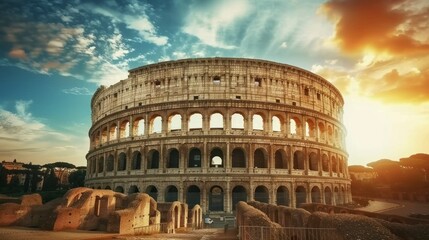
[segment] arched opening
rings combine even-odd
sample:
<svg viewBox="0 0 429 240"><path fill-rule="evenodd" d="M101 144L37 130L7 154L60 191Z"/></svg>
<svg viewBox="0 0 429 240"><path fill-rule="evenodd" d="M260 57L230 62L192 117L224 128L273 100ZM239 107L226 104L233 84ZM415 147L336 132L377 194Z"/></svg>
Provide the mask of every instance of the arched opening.
<svg viewBox="0 0 429 240"><path fill-rule="evenodd" d="M300 131L300 122L298 118L293 117L293 118L290 119L289 128L290 126L290 134L293 135L301 135L299 131Z"/></svg>
<svg viewBox="0 0 429 240"><path fill-rule="evenodd" d="M332 171L336 173L338 172L337 169L337 160L334 155L333 157L332 155L331 160L331 164L332 168L331 166Z"/></svg>
<svg viewBox="0 0 429 240"><path fill-rule="evenodd" d="M327 155L325 154L323 154L322 157L322 170L326 172L329 172L329 160Z"/></svg>
<svg viewBox="0 0 429 240"><path fill-rule="evenodd" d="M202 114L198 113L195 113L191 115L189 119L189 130L193 130L202 129L202 125L203 121L202 118Z"/></svg>
<svg viewBox="0 0 429 240"><path fill-rule="evenodd" d="M318 134L320 139L325 140L326 136L326 133L324 124L321 122L319 122L318 125Z"/></svg>
<svg viewBox="0 0 429 240"><path fill-rule="evenodd" d="M180 114L176 114L172 116L171 116L169 120L169 131L180 131L182 126L182 118Z"/></svg>
<svg viewBox="0 0 429 240"><path fill-rule="evenodd" d="M107 142L107 138L108 134L107 127L104 127L101 132L101 143L105 143Z"/></svg>
<svg viewBox="0 0 429 240"><path fill-rule="evenodd" d="M126 158L126 154L123 152L122 151L119 155L118 162L117 170L119 171L123 171L126 170L126 163L127 159Z"/></svg>
<svg viewBox="0 0 429 240"><path fill-rule="evenodd" d="M307 119L306 122L306 130L305 128L306 133L306 137L315 137L315 125L313 121L309 119Z"/></svg>
<svg viewBox="0 0 429 240"><path fill-rule="evenodd" d="M137 193L139 192L139 190L137 186L136 185L132 185L132 187L131 185L128 191L128 194Z"/></svg>
<svg viewBox="0 0 429 240"><path fill-rule="evenodd" d="M159 153L157 150L151 150L149 153L149 157L147 163L147 169L158 169L159 167L160 154Z"/></svg>
<svg viewBox="0 0 429 240"><path fill-rule="evenodd" d="M343 162L341 157L339 157L338 160L339 173L343 173Z"/></svg>
<svg viewBox="0 0 429 240"><path fill-rule="evenodd" d="M243 150L239 148L234 148L231 155L232 159L232 167L235 168L245 168L246 166L246 160L245 155Z"/></svg>
<svg viewBox="0 0 429 240"><path fill-rule="evenodd" d="M325 187L324 193L325 197L325 204L330 205L332 205L332 193L330 188L329 187Z"/></svg>
<svg viewBox="0 0 429 240"><path fill-rule="evenodd" d="M321 203L321 193L319 187L315 186L311 189L311 202L314 203Z"/></svg>
<svg viewBox="0 0 429 240"><path fill-rule="evenodd" d="M318 171L318 161L319 163L318 155L316 153L312 152L309 155L309 170L316 171Z"/></svg>
<svg viewBox="0 0 429 240"><path fill-rule="evenodd" d="M147 194L151 197L156 201L157 201L157 199L158 191L156 187L152 185L151 185L147 187L146 190L146 194Z"/></svg>
<svg viewBox="0 0 429 240"><path fill-rule="evenodd" d="M339 194L338 187L334 187L334 195L335 205L339 205L340 204L339 201Z"/></svg>
<svg viewBox="0 0 429 240"><path fill-rule="evenodd" d="M124 188L121 186L117 186L114 191L116 191L114 192L124 193Z"/></svg>
<svg viewBox="0 0 429 240"><path fill-rule="evenodd" d="M111 187L110 186L106 186L105 189L107 190L111 190Z"/></svg>
<svg viewBox="0 0 429 240"><path fill-rule="evenodd" d="M178 201L178 191L177 187L171 185L166 188L165 197L165 202L171 202Z"/></svg>
<svg viewBox="0 0 429 240"><path fill-rule="evenodd" d="M140 170L141 168L141 153L138 151L134 151L133 154L133 156L131 164L131 170Z"/></svg>
<svg viewBox="0 0 429 240"><path fill-rule="evenodd" d="M281 132L281 122L279 118L280 117L274 116L272 118L272 131L275 132Z"/></svg>
<svg viewBox="0 0 429 240"><path fill-rule="evenodd" d="M302 151L298 150L294 152L294 163L293 161L294 167L293 165L294 169L296 169L303 170L304 168L304 153Z"/></svg>
<svg viewBox="0 0 429 240"><path fill-rule="evenodd" d="M301 204L306 203L306 189L302 186L298 186L295 191L296 197L296 208L301 207Z"/></svg>
<svg viewBox="0 0 429 240"><path fill-rule="evenodd" d="M167 168L179 168L180 156L180 154L178 150L174 148L169 151L169 155L167 163Z"/></svg>
<svg viewBox="0 0 429 240"><path fill-rule="evenodd" d="M253 128L251 129L256 130L263 130L264 128L263 120L262 116L258 114L254 114L252 120L253 126L252 124Z"/></svg>
<svg viewBox="0 0 429 240"><path fill-rule="evenodd" d="M116 140L117 138L117 131L118 129L116 124L111 124L109 130L109 138L110 142L112 140Z"/></svg>
<svg viewBox="0 0 429 240"><path fill-rule="evenodd" d="M254 155L254 167L257 168L267 168L268 166L266 155L263 150L264 149L259 148L255 150Z"/></svg>
<svg viewBox="0 0 429 240"><path fill-rule="evenodd" d="M223 167L223 160L224 156L223 155L223 151L219 148L213 148L210 154L210 167Z"/></svg>
<svg viewBox="0 0 429 240"><path fill-rule="evenodd" d="M140 118L136 118L133 124L133 135L136 136L140 136L144 135L145 127L145 120L143 118L139 117Z"/></svg>
<svg viewBox="0 0 429 240"><path fill-rule="evenodd" d="M339 204L345 204L345 191L343 186L341 186L338 200Z"/></svg>
<svg viewBox="0 0 429 240"><path fill-rule="evenodd" d="M109 172L113 171L114 169L114 156L111 154L110 154L107 159L106 167L106 171Z"/></svg>
<svg viewBox="0 0 429 240"><path fill-rule="evenodd" d="M224 128L223 115L219 113L215 113L210 116L210 129L222 129Z"/></svg>
<svg viewBox="0 0 429 240"><path fill-rule="evenodd" d="M287 157L285 151L281 149L280 149L275 152L275 168L278 169L286 169L288 168Z"/></svg>
<svg viewBox="0 0 429 240"><path fill-rule="evenodd" d="M130 125L128 120L126 120L122 122L120 126L120 138L125 138L129 137L129 132L130 134L129 127Z"/></svg>
<svg viewBox="0 0 429 240"><path fill-rule="evenodd" d="M157 133L161 133L162 131L162 117L160 116L156 116L156 117L152 119L150 126L151 131L149 132L152 134Z"/></svg>
<svg viewBox="0 0 429 240"><path fill-rule="evenodd" d="M186 203L188 204L188 208L191 209L195 206L195 205L200 204L200 197L201 199L200 191L199 187L195 186L196 185L190 185L192 186L188 187L186 198Z"/></svg>
<svg viewBox="0 0 429 240"><path fill-rule="evenodd" d="M100 157L98 160L98 173L102 173L104 170L104 157Z"/></svg>
<svg viewBox="0 0 429 240"><path fill-rule="evenodd" d="M197 148L192 148L189 153L188 166L189 168L200 167L201 167L201 151Z"/></svg>
<svg viewBox="0 0 429 240"><path fill-rule="evenodd" d="M269 198L268 189L264 186L257 186L254 193L254 197L255 201L258 201L264 203L269 203Z"/></svg>
<svg viewBox="0 0 429 240"><path fill-rule="evenodd" d="M232 209L235 210L238 202L241 201L247 202L247 193L246 189L242 186L235 186L232 191Z"/></svg>
<svg viewBox="0 0 429 240"><path fill-rule="evenodd" d="M224 195L223 190L221 187L217 186L213 186L210 190L209 197L209 210L212 211L223 211L224 209Z"/></svg>
<svg viewBox="0 0 429 240"><path fill-rule="evenodd" d="M329 124L328 127L328 140L331 141L333 140L333 130L331 126Z"/></svg>
<svg viewBox="0 0 429 240"><path fill-rule="evenodd" d="M276 197L277 205L289 206L290 205L289 192L288 188L284 186L279 186L277 190Z"/></svg>
<svg viewBox="0 0 429 240"><path fill-rule="evenodd" d="M231 117L231 128L234 129L244 129L244 116L239 113L234 113Z"/></svg>

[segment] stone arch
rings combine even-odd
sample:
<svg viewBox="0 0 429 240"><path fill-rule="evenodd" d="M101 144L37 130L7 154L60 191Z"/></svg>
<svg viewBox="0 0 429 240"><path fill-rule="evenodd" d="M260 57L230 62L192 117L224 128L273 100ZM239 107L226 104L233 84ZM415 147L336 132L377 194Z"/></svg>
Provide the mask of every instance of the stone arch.
<svg viewBox="0 0 429 240"><path fill-rule="evenodd" d="M188 187L186 195L186 202L191 210L194 206L198 204L199 206L201 203L201 192L199 187L195 185L192 185Z"/></svg>
<svg viewBox="0 0 429 240"><path fill-rule="evenodd" d="M165 193L165 202L171 202L178 201L178 191L177 187L173 185L170 185L166 188Z"/></svg>
<svg viewBox="0 0 429 240"><path fill-rule="evenodd" d="M124 188L121 186L116 186L114 191L116 191L114 192L124 193Z"/></svg>
<svg viewBox="0 0 429 240"><path fill-rule="evenodd" d="M220 148L216 147L212 149L210 153L210 167L223 167L224 165L224 156L223 152Z"/></svg>
<svg viewBox="0 0 429 240"><path fill-rule="evenodd" d="M189 125L189 130L195 130L202 129L203 127L203 117L201 113L193 113L189 118L189 122L188 127Z"/></svg>
<svg viewBox="0 0 429 240"><path fill-rule="evenodd" d="M145 134L145 119L142 117L138 117L134 120L133 125L133 136L141 136Z"/></svg>
<svg viewBox="0 0 429 240"><path fill-rule="evenodd" d="M209 211L224 211L224 192L222 187L216 185L216 186L211 187L208 196L209 194Z"/></svg>
<svg viewBox="0 0 429 240"><path fill-rule="evenodd" d="M134 151L132 155L131 170L140 170L141 168L141 155L140 151Z"/></svg>
<svg viewBox="0 0 429 240"><path fill-rule="evenodd" d="M168 131L172 132L173 131L180 131L182 127L182 116L180 114L176 113L176 114L170 116L168 120Z"/></svg>
<svg viewBox="0 0 429 240"><path fill-rule="evenodd" d="M311 190L311 202L314 203L321 203L321 192L319 187L318 186L314 186Z"/></svg>
<svg viewBox="0 0 429 240"><path fill-rule="evenodd" d="M305 131L306 133L306 137L315 137L316 135L316 131L315 131L316 129L314 121L310 119L306 119L305 125L306 127Z"/></svg>
<svg viewBox="0 0 429 240"><path fill-rule="evenodd" d="M301 150L297 150L294 152L293 167L294 169L298 169L303 170L304 168L304 154Z"/></svg>
<svg viewBox="0 0 429 240"><path fill-rule="evenodd" d="M197 167L201 167L202 156L201 151L199 148L191 148L189 152L188 163L188 167L191 168Z"/></svg>
<svg viewBox="0 0 429 240"><path fill-rule="evenodd" d="M156 115L151 119L149 127L150 127L150 134L159 133L163 132L162 131L162 117L158 115Z"/></svg>
<svg viewBox="0 0 429 240"><path fill-rule="evenodd" d="M167 162L167 168L179 168L180 164L180 155L179 151L175 148L171 148L173 149L169 149L168 157Z"/></svg>
<svg viewBox="0 0 429 240"><path fill-rule="evenodd" d="M303 186L297 186L295 190L296 202L296 206L297 208L301 206L301 204L306 203L306 199L307 195L306 192L306 188Z"/></svg>
<svg viewBox="0 0 429 240"><path fill-rule="evenodd" d="M277 116L273 116L272 119L272 132L281 132L282 130L282 123L279 117Z"/></svg>
<svg viewBox="0 0 429 240"><path fill-rule="evenodd" d="M326 172L329 172L329 160L327 154L323 154L322 157L322 170Z"/></svg>
<svg viewBox="0 0 429 240"><path fill-rule="evenodd" d="M128 194L137 193L139 192L139 190L138 186L134 185L131 185L128 191Z"/></svg>
<svg viewBox="0 0 429 240"><path fill-rule="evenodd" d="M246 168L246 156L243 150L244 149L238 148L234 148L231 155L232 163L232 167L235 168Z"/></svg>
<svg viewBox="0 0 429 240"><path fill-rule="evenodd" d="M327 188L326 186L324 190L325 200L325 204L330 205L332 205L332 193L331 189L327 186Z"/></svg>
<svg viewBox="0 0 429 240"><path fill-rule="evenodd" d="M118 160L117 171L122 171L126 170L127 165L126 167L127 159L126 154L123 152L121 152L118 157Z"/></svg>
<svg viewBox="0 0 429 240"><path fill-rule="evenodd" d="M276 194L276 201L277 205L290 206L289 191L287 187L283 186L279 186L277 189Z"/></svg>
<svg viewBox="0 0 429 240"><path fill-rule="evenodd" d="M319 161L318 154L314 152L311 152L309 155L309 170L316 171L318 171L318 163Z"/></svg>
<svg viewBox="0 0 429 240"><path fill-rule="evenodd" d="M102 128L101 133L101 143L106 143L107 141L108 131L107 126L106 126Z"/></svg>
<svg viewBox="0 0 429 240"><path fill-rule="evenodd" d="M149 185L146 189L145 193L149 195L151 197L156 201L157 201L158 191L158 189L154 186L153 185Z"/></svg>
<svg viewBox="0 0 429 240"><path fill-rule="evenodd" d="M234 129L244 129L244 118L242 114L240 113L233 113L231 117L231 128Z"/></svg>
<svg viewBox="0 0 429 240"><path fill-rule="evenodd" d="M109 190L111 190L111 187L107 185L104 189Z"/></svg>
<svg viewBox="0 0 429 240"><path fill-rule="evenodd" d="M257 201L265 203L269 203L269 192L267 188L267 187L260 185L255 188L254 196L254 200Z"/></svg>
<svg viewBox="0 0 429 240"><path fill-rule="evenodd" d="M297 117L291 117L289 123L289 133L292 135L301 135L300 131L301 127L301 122L299 118Z"/></svg>
<svg viewBox="0 0 429 240"><path fill-rule="evenodd" d="M108 172L112 172L114 169L114 156L111 154L110 154L107 159L106 166L106 171Z"/></svg>
<svg viewBox="0 0 429 240"><path fill-rule="evenodd" d="M264 130L264 120L262 116L263 115L257 114L253 114L252 119L252 130Z"/></svg>
<svg viewBox="0 0 429 240"><path fill-rule="evenodd" d="M333 157L332 155L331 160L331 166L332 172L338 173L337 172L337 160L334 155Z"/></svg>
<svg viewBox="0 0 429 240"><path fill-rule="evenodd" d="M325 126L323 122L319 122L318 125L318 134L320 139L325 140L326 138L326 133Z"/></svg>
<svg viewBox="0 0 429 240"><path fill-rule="evenodd" d="M339 191L337 186L335 186L334 189L334 197L335 205L338 205L339 203Z"/></svg>
<svg viewBox="0 0 429 240"><path fill-rule="evenodd" d="M237 186L235 186L232 190L232 209L235 210L236 208L236 204L240 201L248 202L247 201L247 189L240 185Z"/></svg>
<svg viewBox="0 0 429 240"><path fill-rule="evenodd" d="M129 130L130 124L128 120L125 120L121 122L119 130L120 132L120 138L125 138L129 137Z"/></svg>
<svg viewBox="0 0 429 240"><path fill-rule="evenodd" d="M160 154L158 150L153 149L148 152L147 165L147 169L157 169L159 168Z"/></svg>
<svg viewBox="0 0 429 240"><path fill-rule="evenodd" d="M109 132L109 139L110 141L118 139L117 138L117 136L118 128L116 124L117 123L113 123L110 125Z"/></svg>
<svg viewBox="0 0 429 240"><path fill-rule="evenodd" d="M287 169L288 167L288 161L286 153L283 149L278 149L275 153L275 168L278 169Z"/></svg>
<svg viewBox="0 0 429 240"><path fill-rule="evenodd" d="M339 173L343 173L343 161L341 157L338 157L338 163Z"/></svg>
<svg viewBox="0 0 429 240"><path fill-rule="evenodd" d="M332 125L328 125L327 129L328 139L330 141L334 140L333 139L333 130L331 126Z"/></svg>
<svg viewBox="0 0 429 240"><path fill-rule="evenodd" d="M224 119L222 114L217 112L210 115L210 129L224 129Z"/></svg>
<svg viewBox="0 0 429 240"><path fill-rule="evenodd" d="M255 150L254 155L254 168L267 168L268 166L268 154L264 148L259 148Z"/></svg>
<svg viewBox="0 0 429 240"><path fill-rule="evenodd" d="M104 158L102 155L98 160L98 171L96 172L101 173L104 171Z"/></svg>

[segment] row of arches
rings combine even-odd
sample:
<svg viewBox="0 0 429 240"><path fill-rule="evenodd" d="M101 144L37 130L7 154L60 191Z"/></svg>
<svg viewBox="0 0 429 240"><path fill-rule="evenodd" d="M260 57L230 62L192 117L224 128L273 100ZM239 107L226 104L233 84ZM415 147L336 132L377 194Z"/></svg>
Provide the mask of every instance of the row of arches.
<svg viewBox="0 0 429 240"><path fill-rule="evenodd" d="M191 185L186 188L183 194L180 194L177 186L173 185L167 186L163 191L154 185L149 185L143 190L136 185L132 185L127 189L120 185L115 187L114 191L129 194L141 192L145 192L157 201L163 200L163 202L170 202L179 201L186 202L190 209L197 204L201 205L205 196L208 203L207 208L208 211L226 211L225 207L227 200L233 211L236 205L239 201L251 201L253 200L265 203L272 203L279 205L294 207L300 207L301 204L308 203L321 203L331 205L340 205L348 202L346 189L342 186L336 186L332 188L328 186L321 189L319 186L313 186L310 190L303 186L298 186L291 192L288 187L281 185L275 189L274 199L269 199L271 198L269 190L266 186L262 185L257 186L251 194L243 185L238 185L232 188L230 193L226 194L224 189L218 185L210 187L204 195L202 189L196 185ZM110 186L106 186L105 189L111 189ZM179 199L181 195L185 199ZM225 199L228 194L229 199Z"/></svg>
<svg viewBox="0 0 429 240"><path fill-rule="evenodd" d="M257 132L260 131L276 133L307 138L315 140L326 141L340 145L344 144L344 132L333 124L307 117L306 118L296 115L291 115L287 117L285 114L274 114L271 118L267 116L268 113L259 112L247 117L243 112L235 112L229 117L224 116L221 112L215 112L209 115L207 123L203 115L199 112L195 112L186 117L187 121L182 121L182 114L178 113L174 113L165 117L160 114L154 114L146 120L144 116L136 116L131 120L127 118L116 122L112 122L107 125L102 126L99 130L94 131L91 138L92 147L98 146L113 140L135 136L146 136L152 134L158 134L164 132L175 132L184 130L188 131L199 130L223 130L227 129L236 130L244 130Z"/></svg>
<svg viewBox="0 0 429 240"><path fill-rule="evenodd" d="M289 156L285 149L277 149L272 157L266 149L261 147L254 150L252 156L247 155L243 148L233 148L228 159L222 147L214 147L210 151L206 158L199 147L191 147L188 152L184 151L180 152L178 148L173 148L167 149L166 154L163 160L160 153L157 149L151 149L143 156L139 149L129 154L121 151L117 156L112 153L107 155L106 160L104 156L89 158L88 165L88 173L97 173L119 171L134 170L168 168L178 168L182 169L191 168L200 168L204 166L216 168L225 168L226 166L234 168L283 169L305 170L338 173L346 173L347 164L343 157L334 154L324 153L319 154L317 151L310 151L307 155L305 150L295 150L292 156ZM204 164L203 165L203 161L208 161Z"/></svg>

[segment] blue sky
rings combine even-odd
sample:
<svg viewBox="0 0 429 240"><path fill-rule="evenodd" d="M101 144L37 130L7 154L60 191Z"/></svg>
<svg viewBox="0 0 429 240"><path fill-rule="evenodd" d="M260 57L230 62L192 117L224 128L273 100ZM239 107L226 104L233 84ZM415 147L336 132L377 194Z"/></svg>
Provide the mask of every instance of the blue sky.
<svg viewBox="0 0 429 240"><path fill-rule="evenodd" d="M348 130L347 140L350 164L363 164L383 158L397 159L419 152L428 152L429 80L429 5L426 1L396 0L386 1L352 0L308 1L258 0L180 1L20 1L5 0L0 3L0 118L0 160L14 160L37 163L65 161L80 165L86 165L85 156L89 147L88 130L90 126L90 97L99 85L109 85L126 78L129 69L155 62L192 57L241 57L265 59L297 66L320 74L336 85L346 98L345 123Z"/></svg>

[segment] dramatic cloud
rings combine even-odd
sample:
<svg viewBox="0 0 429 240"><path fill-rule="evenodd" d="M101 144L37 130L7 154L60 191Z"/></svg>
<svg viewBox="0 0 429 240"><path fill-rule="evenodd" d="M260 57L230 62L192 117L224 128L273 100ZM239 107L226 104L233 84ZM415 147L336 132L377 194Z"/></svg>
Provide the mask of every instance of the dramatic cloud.
<svg viewBox="0 0 429 240"><path fill-rule="evenodd" d="M424 2L420 1L394 0L383 1L362 0L331 0L324 4L322 8L325 13L335 22L335 34L334 39L342 49L348 52L359 52L365 50L380 52L387 52L393 54L413 54L417 53L424 54L429 51L428 36L429 38L429 22L427 17L429 13L429 4L415 7Z"/></svg>

